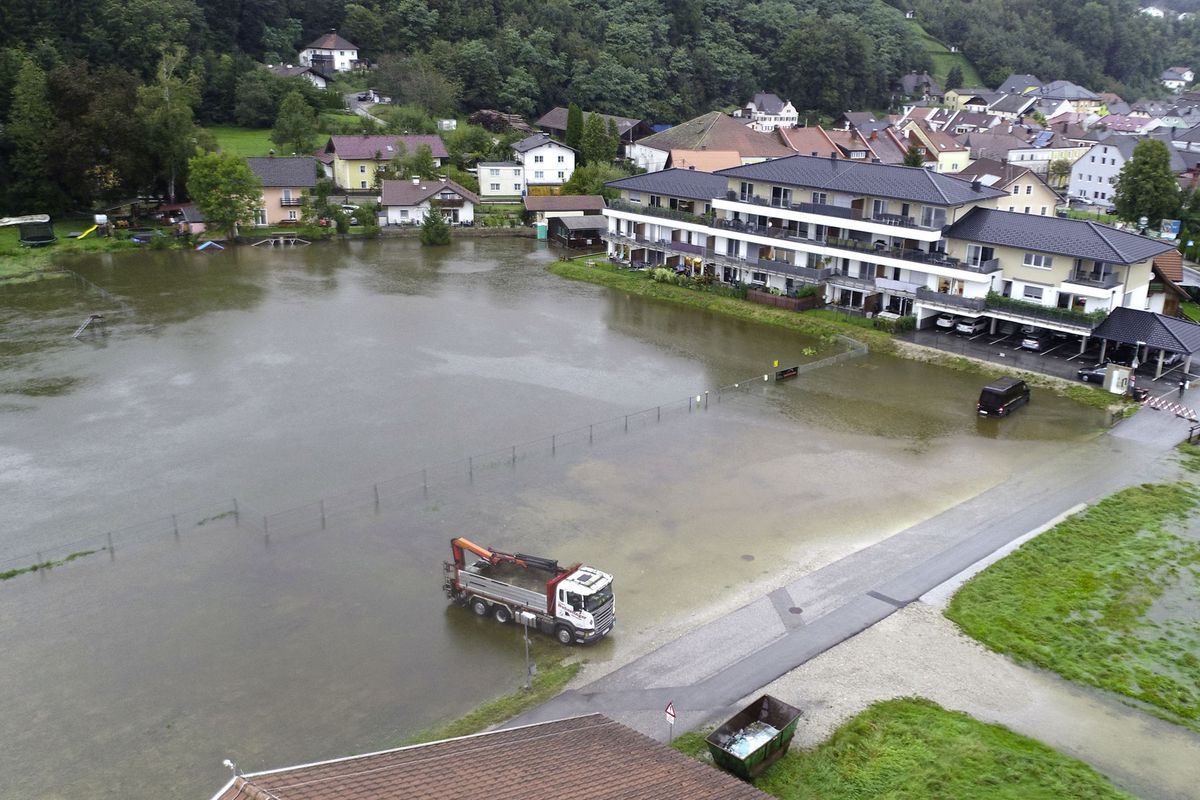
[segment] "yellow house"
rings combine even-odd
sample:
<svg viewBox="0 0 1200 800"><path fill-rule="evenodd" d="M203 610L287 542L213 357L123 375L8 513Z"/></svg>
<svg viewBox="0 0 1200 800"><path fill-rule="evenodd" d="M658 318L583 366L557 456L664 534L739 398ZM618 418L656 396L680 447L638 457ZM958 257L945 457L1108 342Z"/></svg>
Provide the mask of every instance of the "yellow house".
<svg viewBox="0 0 1200 800"><path fill-rule="evenodd" d="M903 129L910 144L915 145L925 158L926 166L933 166L934 171L941 173L956 173L966 168L971 162L970 152L969 148L961 144L948 134L940 131L935 131L915 121L910 121Z"/></svg>
<svg viewBox="0 0 1200 800"><path fill-rule="evenodd" d="M1053 216L1061 201L1059 197L1040 176L1025 167L985 158L977 160L955 175L965 180L979 181L986 186L1004 191L1006 196L997 198L994 206L997 210L1042 216Z"/></svg>
<svg viewBox="0 0 1200 800"><path fill-rule="evenodd" d="M360 135L356 136L332 136L323 150L323 158L336 185L343 191L354 192L372 191L376 184L376 174L379 168L385 165L398 155L413 154L422 144L430 148L435 166L440 167L449 157L441 138L435 135L407 135L401 136Z"/></svg>

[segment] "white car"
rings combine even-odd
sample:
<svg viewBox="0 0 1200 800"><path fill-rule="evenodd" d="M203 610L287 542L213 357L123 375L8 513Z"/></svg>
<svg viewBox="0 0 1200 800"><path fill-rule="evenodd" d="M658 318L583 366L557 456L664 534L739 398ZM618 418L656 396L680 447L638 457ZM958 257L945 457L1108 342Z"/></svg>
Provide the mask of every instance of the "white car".
<svg viewBox="0 0 1200 800"><path fill-rule="evenodd" d="M956 333L973 335L985 332L988 328L990 323L989 319L984 317L973 318L975 319L965 318L959 321L955 327Z"/></svg>
<svg viewBox="0 0 1200 800"><path fill-rule="evenodd" d="M939 314L936 320L936 327L949 330L954 330L959 318L955 315L947 313Z"/></svg>

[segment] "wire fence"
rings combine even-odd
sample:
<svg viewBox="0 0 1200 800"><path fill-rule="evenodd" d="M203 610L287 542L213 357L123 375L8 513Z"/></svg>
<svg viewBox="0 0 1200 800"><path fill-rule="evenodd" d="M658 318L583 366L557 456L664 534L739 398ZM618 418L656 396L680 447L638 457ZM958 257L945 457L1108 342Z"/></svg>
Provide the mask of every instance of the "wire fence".
<svg viewBox="0 0 1200 800"><path fill-rule="evenodd" d="M0 574L12 569L51 565L73 555L105 552L115 559L116 549L161 536L185 537L215 526L231 526L268 537L320 531L369 511L378 514L385 508L424 503L449 488L459 488L510 475L523 465L619 439L673 420L680 420L753 393L760 393L773 383L864 355L867 349L859 342L839 336L847 350L815 361L788 366L691 396L468 457L422 468L410 473L328 494L314 501L278 511L264 513L233 497L134 525L55 544L0 560Z"/></svg>

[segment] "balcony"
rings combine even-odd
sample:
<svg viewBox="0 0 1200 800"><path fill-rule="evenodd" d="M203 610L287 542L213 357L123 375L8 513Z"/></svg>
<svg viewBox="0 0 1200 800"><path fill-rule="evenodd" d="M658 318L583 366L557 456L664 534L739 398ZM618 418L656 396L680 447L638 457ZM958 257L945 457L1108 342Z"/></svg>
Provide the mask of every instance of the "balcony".
<svg viewBox="0 0 1200 800"><path fill-rule="evenodd" d="M919 225L913 218L895 214L870 214L853 208L824 204L785 201L773 199L769 201L756 195L746 195L732 190L727 192L725 200L750 204L767 208L776 208L798 212L857 221L873 222L879 224L926 230L941 229Z"/></svg>
<svg viewBox="0 0 1200 800"><path fill-rule="evenodd" d="M608 207L614 210L651 216L699 225L710 225L710 219L702 216L687 212L656 206L645 205L617 199L609 202Z"/></svg>
<svg viewBox="0 0 1200 800"><path fill-rule="evenodd" d="M283 207L296 207L301 206L303 202L303 198L295 197L289 198L285 197L280 199L280 205Z"/></svg>
<svg viewBox="0 0 1200 800"><path fill-rule="evenodd" d="M917 300L925 304L943 308L948 308L956 311L981 312L985 310L986 304L986 298L971 298L940 292L924 287L919 287L915 293Z"/></svg>
<svg viewBox="0 0 1200 800"><path fill-rule="evenodd" d="M818 284L825 281L833 272L829 269L818 269L796 265L786 262L767 259L747 258L715 252L712 249L689 243L666 240L651 240L645 237L624 235L605 231L602 237L609 242L635 247L656 249L678 255L701 258L706 262L748 270L768 271L797 279L804 283Z"/></svg>
<svg viewBox="0 0 1200 800"><path fill-rule="evenodd" d="M831 286L842 288L847 288L858 291L873 292L877 291L877 285L874 278L866 277L857 277L835 272L829 277L828 282Z"/></svg>
<svg viewBox="0 0 1200 800"><path fill-rule="evenodd" d="M1122 281L1119 275L1115 273L1101 273L1076 270L1065 280L1070 283L1101 289L1113 289L1120 285Z"/></svg>

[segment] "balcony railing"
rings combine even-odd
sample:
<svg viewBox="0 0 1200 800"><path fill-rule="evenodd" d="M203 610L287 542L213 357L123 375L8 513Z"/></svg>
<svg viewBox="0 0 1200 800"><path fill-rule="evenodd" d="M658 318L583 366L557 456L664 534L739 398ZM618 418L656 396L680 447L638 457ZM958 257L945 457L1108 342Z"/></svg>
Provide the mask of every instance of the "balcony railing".
<svg viewBox="0 0 1200 800"><path fill-rule="evenodd" d="M668 219L700 225L710 225L710 218L688 212L661 207L628 202L624 200L617 199L609 202L608 207L611 209Z"/></svg>
<svg viewBox="0 0 1200 800"><path fill-rule="evenodd" d="M604 231L603 238L614 243L666 251L681 255L698 256L707 262L741 269L772 272L798 279L802 282L816 284L824 281L833 273L831 269L820 269L801 266L782 261L754 258L746 258L717 252L699 245L667 240L653 240L640 236L631 236Z"/></svg>
<svg viewBox="0 0 1200 800"><path fill-rule="evenodd" d="M296 207L302 205L303 199L301 198L291 198L285 197L280 199L280 205L283 207Z"/></svg>
<svg viewBox="0 0 1200 800"><path fill-rule="evenodd" d="M771 208L779 208L798 212L894 226L932 230L937 229L919 225L915 219L902 215L882 213L878 214L869 214L856 209L836 205L801 202L792 202L774 198L770 200L754 195L743 194L732 190L725 195L727 200Z"/></svg>
<svg viewBox="0 0 1200 800"><path fill-rule="evenodd" d="M1071 283L1104 289L1111 289L1116 287L1122 283L1119 275L1115 273L1095 273L1088 271L1081 271L1075 270L1066 281Z"/></svg>
<svg viewBox="0 0 1200 800"><path fill-rule="evenodd" d="M985 298L971 298L940 292L924 287L919 287L915 292L917 300L933 305L967 311L980 312L985 310L986 302Z"/></svg>
<svg viewBox="0 0 1200 800"><path fill-rule="evenodd" d="M835 272L830 277L828 281L833 286L853 289L853 290L874 292L878 288L874 278L866 277L857 277Z"/></svg>

